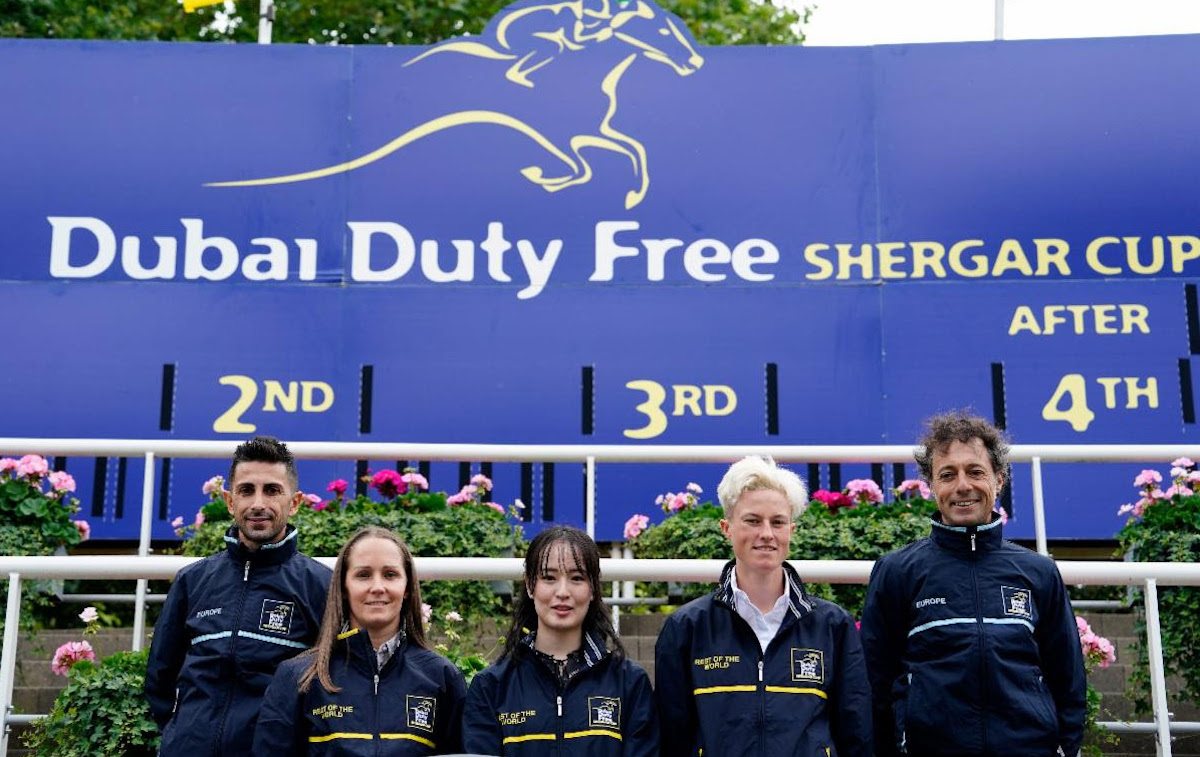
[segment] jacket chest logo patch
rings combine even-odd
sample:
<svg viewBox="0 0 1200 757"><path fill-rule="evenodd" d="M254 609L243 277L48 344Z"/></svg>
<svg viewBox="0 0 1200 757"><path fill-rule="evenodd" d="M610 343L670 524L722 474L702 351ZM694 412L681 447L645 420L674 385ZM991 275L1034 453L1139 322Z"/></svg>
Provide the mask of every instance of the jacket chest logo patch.
<svg viewBox="0 0 1200 757"><path fill-rule="evenodd" d="M285 635L289 633L294 612L294 603L267 599L263 603L261 612L259 630Z"/></svg>
<svg viewBox="0 0 1200 757"><path fill-rule="evenodd" d="M1032 619L1031 609L1032 601L1032 595L1030 589L1005 586L1001 586L1003 601L1003 611L1005 615L1028 619Z"/></svg>
<svg viewBox="0 0 1200 757"><path fill-rule="evenodd" d="M430 732L434 730L436 711L436 703L434 698L422 696L406 695L407 722L409 727L424 730Z"/></svg>
<svg viewBox="0 0 1200 757"><path fill-rule="evenodd" d="M589 710L589 727L600 727L621 730L621 698L597 696L588 698Z"/></svg>
<svg viewBox="0 0 1200 757"><path fill-rule="evenodd" d="M792 681L798 681L819 683L824 684L824 665L823 650L796 648L791 648L791 675Z"/></svg>

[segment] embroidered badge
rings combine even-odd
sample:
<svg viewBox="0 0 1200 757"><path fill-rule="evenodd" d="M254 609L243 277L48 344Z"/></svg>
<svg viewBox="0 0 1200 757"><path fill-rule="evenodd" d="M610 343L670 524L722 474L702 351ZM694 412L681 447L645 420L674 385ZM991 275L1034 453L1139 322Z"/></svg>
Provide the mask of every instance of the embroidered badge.
<svg viewBox="0 0 1200 757"><path fill-rule="evenodd" d="M434 698L414 695L406 695L407 722L409 727L432 732L434 728L436 711L436 703Z"/></svg>
<svg viewBox="0 0 1200 757"><path fill-rule="evenodd" d="M260 619L260 630L281 634L289 634L294 608L294 603L267 599L263 603Z"/></svg>
<svg viewBox="0 0 1200 757"><path fill-rule="evenodd" d="M590 727L605 727L619 730L621 726L621 702L620 698L595 696L589 698L589 721Z"/></svg>
<svg viewBox="0 0 1200 757"><path fill-rule="evenodd" d="M1002 586L1003 610L1004 614L1028 619L1032 619L1031 608L1032 600L1031 591L1025 588Z"/></svg>
<svg viewBox="0 0 1200 757"><path fill-rule="evenodd" d="M819 683L824 684L824 669L823 650L791 648L792 680Z"/></svg>

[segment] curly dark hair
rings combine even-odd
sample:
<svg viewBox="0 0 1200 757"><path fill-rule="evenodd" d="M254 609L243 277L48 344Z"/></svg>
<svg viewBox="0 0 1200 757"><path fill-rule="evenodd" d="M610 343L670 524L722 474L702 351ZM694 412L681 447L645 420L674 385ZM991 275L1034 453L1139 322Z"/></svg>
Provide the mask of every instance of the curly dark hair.
<svg viewBox="0 0 1200 757"><path fill-rule="evenodd" d="M294 456L284 443L273 437L259 435L239 445L235 451L230 466L229 477L226 485L231 490L237 466L241 463L246 462L280 463L284 464L288 480L293 490L298 490L298 474L296 469Z"/></svg>
<svg viewBox="0 0 1200 757"><path fill-rule="evenodd" d="M994 472L1001 477L1005 486L1010 479L1009 446L1003 433L984 418L973 415L966 409L957 409L932 417L926 421L926 432L919 442L913 453L922 478L927 482L932 482L932 465L934 452L945 452L953 442L970 443L972 439L979 439L987 452Z"/></svg>

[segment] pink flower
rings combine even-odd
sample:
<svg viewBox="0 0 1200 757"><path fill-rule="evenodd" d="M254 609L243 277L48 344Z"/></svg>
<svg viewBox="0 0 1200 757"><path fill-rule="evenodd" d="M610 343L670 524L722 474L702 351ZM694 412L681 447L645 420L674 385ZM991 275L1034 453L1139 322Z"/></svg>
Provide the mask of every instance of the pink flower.
<svg viewBox="0 0 1200 757"><path fill-rule="evenodd" d="M464 503L470 501L470 497L460 493L447 497L446 502L447 506L453 507Z"/></svg>
<svg viewBox="0 0 1200 757"><path fill-rule="evenodd" d="M703 490L697 483L692 482L687 484L686 489L689 492L696 495L702 494Z"/></svg>
<svg viewBox="0 0 1200 757"><path fill-rule="evenodd" d="M461 622L463 619L461 615L455 611L451 611L444 616L445 620L449 622Z"/></svg>
<svg viewBox="0 0 1200 757"><path fill-rule="evenodd" d="M466 495L469 497L476 495L479 491L479 486L475 484L467 484L460 490L460 494Z"/></svg>
<svg viewBox="0 0 1200 757"><path fill-rule="evenodd" d="M209 496L222 491L224 482L223 476L217 475L207 480L202 487L202 494Z"/></svg>
<svg viewBox="0 0 1200 757"><path fill-rule="evenodd" d="M1175 479L1187 476L1188 472L1186 469L1178 467L1174 467L1170 470L1169 474L1172 479Z"/></svg>
<svg viewBox="0 0 1200 757"><path fill-rule="evenodd" d="M402 475L401 480L418 490L423 490L427 491L429 488L429 483L427 479L419 473L414 473L410 472ZM488 487L490 490L490 480Z"/></svg>
<svg viewBox="0 0 1200 757"><path fill-rule="evenodd" d="M389 499L394 498L406 492L408 486L407 482L403 481L400 474L394 470L387 469L380 471L373 476L370 482L371 486L379 491L382 496Z"/></svg>
<svg viewBox="0 0 1200 757"><path fill-rule="evenodd" d="M1187 474L1186 482L1193 485L1200 484L1200 471L1193 471Z"/></svg>
<svg viewBox="0 0 1200 757"><path fill-rule="evenodd" d="M96 657L91 645L86 641L80 642L66 642L55 651L51 666L54 673L59 675L66 676L70 668L76 663L83 660L95 661Z"/></svg>
<svg viewBox="0 0 1200 757"><path fill-rule="evenodd" d="M423 624L427 625L430 623L432 616L432 607L426 603L421 603L421 615Z"/></svg>
<svg viewBox="0 0 1200 757"><path fill-rule="evenodd" d="M493 484L490 478L482 474L475 474L470 480L470 484L476 486L484 491L489 491L493 488Z"/></svg>
<svg viewBox="0 0 1200 757"><path fill-rule="evenodd" d="M316 494L309 493L304 495L304 500L307 501L310 507L314 507L320 504L322 500L320 496Z"/></svg>
<svg viewBox="0 0 1200 757"><path fill-rule="evenodd" d="M1000 518L1001 525L1005 525L1009 521L1009 517L1006 511L1001 507L994 510L999 514Z"/></svg>
<svg viewBox="0 0 1200 757"><path fill-rule="evenodd" d="M656 497L655 502L656 505L662 507L664 504L667 495L661 495L661 494Z"/></svg>
<svg viewBox="0 0 1200 757"><path fill-rule="evenodd" d="M672 514L688 508L689 502L689 497L683 492L672 495L666 506L666 507Z"/></svg>
<svg viewBox="0 0 1200 757"><path fill-rule="evenodd" d="M18 476L23 476L39 478L48 471L48 463L43 457L36 455L26 455L19 460L15 469Z"/></svg>
<svg viewBox="0 0 1200 757"><path fill-rule="evenodd" d="M812 493L813 499L823 503L832 511L839 509L839 508L852 506L853 502L850 497L841 492L832 492L828 490L820 489Z"/></svg>
<svg viewBox="0 0 1200 757"><path fill-rule="evenodd" d="M1154 470L1149 469L1145 469L1135 478L1134 485L1138 487L1147 487L1163 481L1162 477L1160 473Z"/></svg>
<svg viewBox="0 0 1200 757"><path fill-rule="evenodd" d="M1195 466L1194 461L1187 457L1181 457L1171 462L1171 466L1177 468L1191 468Z"/></svg>
<svg viewBox="0 0 1200 757"><path fill-rule="evenodd" d="M624 527L624 538L628 540L638 537L649 526L649 519L647 515L635 514L628 519Z"/></svg>
<svg viewBox="0 0 1200 757"><path fill-rule="evenodd" d="M1164 498L1170 498L1176 496L1185 497L1190 496L1194 493L1190 488L1180 485L1173 485L1164 492Z"/></svg>
<svg viewBox="0 0 1200 757"><path fill-rule="evenodd" d="M905 479L900 485L896 487L895 492L897 498L901 498L908 494L914 493L921 498L926 499L930 499L931 495L931 491L928 486L923 480L917 479Z"/></svg>
<svg viewBox="0 0 1200 757"><path fill-rule="evenodd" d="M177 530L182 529L183 525L183 520L182 516L178 516L172 520L171 523L172 528Z"/></svg>
<svg viewBox="0 0 1200 757"><path fill-rule="evenodd" d="M193 525L195 528L199 528L205 521L205 517L202 510L197 512Z"/></svg>
<svg viewBox="0 0 1200 757"><path fill-rule="evenodd" d="M72 522L76 527L79 533L80 541L87 541L90 537L90 524L85 520L73 520Z"/></svg>
<svg viewBox="0 0 1200 757"><path fill-rule="evenodd" d="M328 507L329 505L333 503L333 500L327 500L325 501L320 501L310 506L313 511L322 511Z"/></svg>
<svg viewBox="0 0 1200 757"><path fill-rule="evenodd" d="M856 479L848 482L845 489L846 494L848 495L859 504L880 503L883 501L883 494L878 484L874 481L870 479Z"/></svg>
<svg viewBox="0 0 1200 757"><path fill-rule="evenodd" d="M0 461L0 473L4 473L15 469L18 465L18 460L11 458L2 458Z"/></svg>
<svg viewBox="0 0 1200 757"><path fill-rule="evenodd" d="M1133 511L1136 507L1132 504L1125 504L1120 507L1117 512L1118 516L1123 516Z"/></svg>
<svg viewBox="0 0 1200 757"><path fill-rule="evenodd" d="M1084 634L1092 632L1086 619L1077 615L1075 616L1078 632L1082 638L1083 633Z"/></svg>
<svg viewBox="0 0 1200 757"><path fill-rule="evenodd" d="M507 514L504 508L496 502L488 501L488 502L481 503L493 509L503 515Z"/></svg>
<svg viewBox="0 0 1200 757"><path fill-rule="evenodd" d="M334 493L335 497L339 499L343 498L348 488L348 482L343 479L337 479L330 482L327 487L327 491Z"/></svg>
<svg viewBox="0 0 1200 757"><path fill-rule="evenodd" d="M99 620L99 616L95 607L89 606L84 609L78 616L84 623L90 624Z"/></svg>
<svg viewBox="0 0 1200 757"><path fill-rule="evenodd" d="M76 483L73 477L68 473L64 471L54 471L49 474L48 480L52 489L57 492L74 492L76 489Z"/></svg>

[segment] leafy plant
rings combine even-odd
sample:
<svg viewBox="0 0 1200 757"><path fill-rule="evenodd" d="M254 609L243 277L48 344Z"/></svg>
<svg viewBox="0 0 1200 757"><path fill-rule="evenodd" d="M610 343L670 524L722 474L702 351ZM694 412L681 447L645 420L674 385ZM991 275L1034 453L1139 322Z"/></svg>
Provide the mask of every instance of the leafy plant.
<svg viewBox="0 0 1200 757"><path fill-rule="evenodd" d="M487 656L476 651L465 649L463 645L463 637L458 628L464 621L463 617L455 611L447 612L438 622L433 619L431 606L426 603L422 608L425 622L430 632L440 631L445 640L437 642L434 648L453 663L463 675L468 686L474 677L488 666Z"/></svg>
<svg viewBox="0 0 1200 757"><path fill-rule="evenodd" d="M922 496L915 482L906 482L898 487L892 504L875 504L884 498L876 483L864 480L849 482L845 492L833 493L822 490L813 493L814 499L797 521L791 540L789 559L873 559L927 535L929 531L929 516L936 511L936 503ZM652 527L644 525L645 516L636 515L626 524L626 533L636 558L733 559L732 547L720 529L723 510L710 502L676 506L678 495L669 493L656 500L665 510L677 514ZM816 595L835 601L856 616L860 614L865 596L865 586L809 584L808 588ZM713 584L694 583L683 586L682 597L684 602L712 591ZM644 587L644 593L661 595L667 590L661 583Z"/></svg>
<svg viewBox="0 0 1200 757"><path fill-rule="evenodd" d="M1123 505L1118 512L1133 515L1118 534L1122 552L1129 554L1137 561L1200 562L1200 496L1192 489L1200 484L1200 472L1189 458L1179 458L1171 463L1171 485L1165 492L1157 485L1164 480L1158 471L1145 470L1134 480L1142 495L1136 503ZM1167 677L1178 676L1182 684L1180 690L1172 694L1172 699L1200 704L1200 636L1195 631L1196 618L1200 617L1200 587L1164 586L1157 589L1164 661ZM1150 713L1150 682L1143 597L1140 589L1134 593L1138 632L1132 649L1139 663L1131 668L1128 694L1134 701L1137 713Z"/></svg>
<svg viewBox="0 0 1200 757"><path fill-rule="evenodd" d="M403 473L385 470L370 476L371 487L383 499L377 500L365 495L346 500L347 481L333 481L327 489L335 496L326 502L315 496L290 520L299 530L301 547L307 555L334 557L351 535L361 527L372 525L386 527L402 537L416 556L496 557L509 556L520 549L522 529L508 520L522 504L517 503L509 514L502 507L485 499L493 484L480 474L455 495L428 491L424 478L408 469ZM422 595L429 604L447 612L457 612L468 619L503 615L503 602L488 581L431 581L422 583ZM188 536L181 550L184 555L205 556L224 550L223 536L231 523L216 478L204 485L209 498L192 525L183 526L182 517L176 519L177 532Z"/></svg>
<svg viewBox="0 0 1200 757"><path fill-rule="evenodd" d="M1102 697L1089 680L1087 685L1086 700L1085 733L1091 738L1080 750L1091 757L1100 757L1104 753L1101 745L1113 746L1119 743L1119 739L1111 732L1098 725ZM1076 615L1076 621L1086 672L1089 676L1096 668L1105 668L1116 660L1115 649L1109 640L1094 633L1084 618Z"/></svg>

